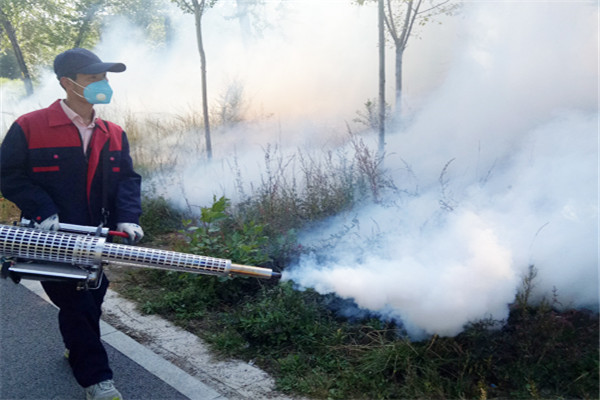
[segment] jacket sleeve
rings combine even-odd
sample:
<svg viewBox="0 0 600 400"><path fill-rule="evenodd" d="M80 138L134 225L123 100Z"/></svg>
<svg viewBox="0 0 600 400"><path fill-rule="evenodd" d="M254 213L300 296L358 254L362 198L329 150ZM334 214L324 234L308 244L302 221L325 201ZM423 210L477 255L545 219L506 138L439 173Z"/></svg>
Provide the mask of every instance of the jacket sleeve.
<svg viewBox="0 0 600 400"><path fill-rule="evenodd" d="M142 212L141 203L141 176L134 171L132 159L130 155L129 145L127 137L123 130L122 137L122 149L120 171L116 197L116 203L115 207L116 215L116 222L130 222L139 224L139 219Z"/></svg>
<svg viewBox="0 0 600 400"><path fill-rule="evenodd" d="M19 207L25 216L36 221L41 221L54 214L58 213L58 209L46 191L44 190L32 180L30 172L31 167L29 162L28 151L28 144L21 126L16 122L12 124L3 141L0 150L0 189L4 197L14 203Z"/></svg>

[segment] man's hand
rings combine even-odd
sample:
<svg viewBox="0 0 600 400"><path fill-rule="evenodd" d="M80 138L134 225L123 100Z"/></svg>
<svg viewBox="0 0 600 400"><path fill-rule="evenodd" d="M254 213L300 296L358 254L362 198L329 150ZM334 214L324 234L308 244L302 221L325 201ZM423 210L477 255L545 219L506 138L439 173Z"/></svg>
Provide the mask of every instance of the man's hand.
<svg viewBox="0 0 600 400"><path fill-rule="evenodd" d="M129 235L129 239L126 239L129 244L134 244L138 242L143 238L144 234L142 228L138 225L134 223L117 223L117 231L124 232Z"/></svg>
<svg viewBox="0 0 600 400"><path fill-rule="evenodd" d="M38 223L34 223L34 227L38 229L53 231L58 231L60 227L59 220L59 218L57 214L55 214Z"/></svg>

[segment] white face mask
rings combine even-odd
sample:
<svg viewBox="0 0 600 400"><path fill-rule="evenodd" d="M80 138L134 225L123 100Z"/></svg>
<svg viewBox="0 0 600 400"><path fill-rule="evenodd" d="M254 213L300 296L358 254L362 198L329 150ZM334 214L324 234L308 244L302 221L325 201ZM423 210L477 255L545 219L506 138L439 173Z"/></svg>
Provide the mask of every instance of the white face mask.
<svg viewBox="0 0 600 400"><path fill-rule="evenodd" d="M106 104L110 103L113 92L107 80L105 79L91 83L85 87L81 85L69 78L68 79L72 82L78 86L84 89L83 96L75 92L74 93L79 96L86 99L90 104Z"/></svg>

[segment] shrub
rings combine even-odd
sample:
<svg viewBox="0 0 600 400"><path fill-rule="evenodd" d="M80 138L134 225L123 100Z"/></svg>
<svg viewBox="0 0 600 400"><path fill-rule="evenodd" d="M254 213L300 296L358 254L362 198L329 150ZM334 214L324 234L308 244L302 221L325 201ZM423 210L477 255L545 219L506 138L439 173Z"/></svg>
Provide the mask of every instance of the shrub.
<svg viewBox="0 0 600 400"><path fill-rule="evenodd" d="M253 265L263 265L269 262L270 258L265 251L265 246L269 238L264 234L265 226L252 220L243 221L235 219L233 215L229 212L230 202L227 198L223 197L217 200L215 196L212 206L201 208L201 215L199 221L189 220L184 222L185 228L183 232L186 238L186 250L194 254L209 255L216 257L230 259L237 263Z"/></svg>
<svg viewBox="0 0 600 400"><path fill-rule="evenodd" d="M182 322L195 318L201 318L207 310L219 309L238 304L248 293L252 293L259 289L261 285L256 278L237 277L233 279L228 278L167 271L140 271L135 278L151 285L158 285L161 290L153 290L151 296L140 298L145 312L167 314ZM214 201L211 207L202 208L199 220L184 220L184 229L180 231L181 238L175 246L177 250L200 255L229 259L236 263L262 266L270 261L263 247L267 240L263 234L264 226L251 222L240 222L235 220L229 210L229 200L223 197Z"/></svg>

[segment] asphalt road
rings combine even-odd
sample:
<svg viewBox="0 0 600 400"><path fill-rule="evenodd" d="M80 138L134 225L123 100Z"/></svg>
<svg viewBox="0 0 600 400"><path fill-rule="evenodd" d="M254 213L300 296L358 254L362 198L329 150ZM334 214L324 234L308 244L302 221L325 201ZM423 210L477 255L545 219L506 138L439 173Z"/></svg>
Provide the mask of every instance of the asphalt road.
<svg viewBox="0 0 600 400"><path fill-rule="evenodd" d="M15 284L10 280L0 279L0 400L14 400L18 399L47 400L85 399L84 391L74 379L67 361L63 356L64 348L58 328L57 316L58 310L52 305L20 284ZM172 379L170 384L157 376L156 370L172 370L166 361L155 359L153 354L150 355L150 362L143 366L131 359L149 356L137 356L145 352L120 351L104 341L114 374L115 385L126 400L138 399L143 400L155 399L172 400L197 398L204 399L225 399L208 388L204 394L193 387L181 387L173 382L186 382L180 375ZM28 284L39 285L39 282L27 281ZM129 346L118 346L125 350Z"/></svg>

